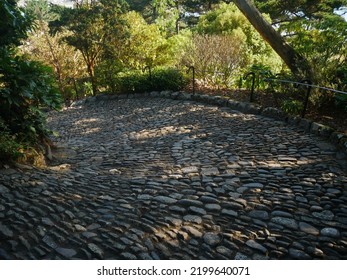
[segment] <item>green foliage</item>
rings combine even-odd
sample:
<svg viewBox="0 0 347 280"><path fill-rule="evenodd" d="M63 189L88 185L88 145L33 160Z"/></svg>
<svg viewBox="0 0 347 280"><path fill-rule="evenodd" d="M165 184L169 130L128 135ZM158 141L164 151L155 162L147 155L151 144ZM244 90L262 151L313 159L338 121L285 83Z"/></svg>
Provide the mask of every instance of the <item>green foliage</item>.
<svg viewBox="0 0 347 280"><path fill-rule="evenodd" d="M154 70L152 74L152 79L151 77L150 82L151 88L147 91L158 91L167 90L178 91L182 89L186 83L187 81L184 77L182 73L176 69L170 68L165 68L163 69L158 69Z"/></svg>
<svg viewBox="0 0 347 280"><path fill-rule="evenodd" d="M71 81L86 75L82 56L80 52L62 40L68 33L68 31L61 32L54 34L49 33L48 23L58 19L58 15L53 12L48 0L26 0L24 9L25 13L30 14L35 20L35 28L28 33L28 37L23 45L20 49L20 53L22 53L28 58L42 62L43 64L50 65L54 70L57 85L64 99L71 99L75 92L73 84L71 86Z"/></svg>
<svg viewBox="0 0 347 280"><path fill-rule="evenodd" d="M34 141L39 137L46 136L47 132L45 125L45 119L39 108L42 106L58 109L60 105L60 94L56 88L53 74L50 68L43 65L37 62L31 61L21 57L6 55L3 53L0 57L0 85L0 117L5 121L12 133L18 134L23 138L27 140Z"/></svg>
<svg viewBox="0 0 347 280"><path fill-rule="evenodd" d="M347 114L347 94L336 94L335 97L335 103L337 107L342 108Z"/></svg>
<svg viewBox="0 0 347 280"><path fill-rule="evenodd" d="M232 3L228 4L222 3L215 9L200 17L199 21L196 27L197 32L200 34L216 34L231 35L242 43L242 47L249 61L249 64L264 64L271 65L272 68L279 67L281 64L279 57L275 54L271 47L267 44L249 22L245 16L239 11L235 4ZM264 15L266 19L270 20L268 16Z"/></svg>
<svg viewBox="0 0 347 280"><path fill-rule="evenodd" d="M135 69L142 69L146 66L155 67L165 65L167 65L172 59L170 51L171 46L169 42L161 33L157 24L147 24L146 22L140 14L133 11L125 14L122 18L125 22L127 27L126 30L128 36L121 47L120 57L125 67Z"/></svg>
<svg viewBox="0 0 347 280"><path fill-rule="evenodd" d="M95 75L95 68L102 59L114 59L114 54L118 52L118 48L121 44L122 39L126 36L123 29L123 22L119 16L125 12L127 7L126 2L122 1L104 0L97 1L85 2L81 1L74 9L70 8L55 6L54 12L61 16L57 20L50 22L50 27L53 33L60 32L65 29L70 32L64 36L64 40L70 45L74 47L81 52L86 65L87 71L91 81L94 96L98 91L98 87Z"/></svg>
<svg viewBox="0 0 347 280"><path fill-rule="evenodd" d="M21 150L21 145L16 141L16 137L13 135L12 136L4 121L0 117L0 161L6 161L11 160L15 161L23 154L19 151Z"/></svg>
<svg viewBox="0 0 347 280"><path fill-rule="evenodd" d="M50 68L44 66L40 63L29 60L23 56L17 55L16 48L22 38L26 38L26 33L31 26L30 22L19 9L15 6L14 2L5 0L0 3L0 9L5 11L5 15L1 20L1 27L5 26L11 28L13 38L9 39L7 32L0 32L0 139L0 150L1 158L6 160L11 159L17 159L20 154L19 150L23 143L34 146L47 136L49 132L45 125L45 118L40 109L43 106L57 109L60 105L60 95L56 88L53 74Z"/></svg>
<svg viewBox="0 0 347 280"><path fill-rule="evenodd" d="M27 37L27 31L32 28L32 20L29 16L22 13L21 9L16 7L16 1L12 0L1 0L0 3L0 48L7 47L11 47L18 46L22 40Z"/></svg>
<svg viewBox="0 0 347 280"><path fill-rule="evenodd" d="M181 72L175 69L169 68L165 68L161 69L156 69L149 74L148 72L144 73L140 71L133 71L125 73L120 73L117 77L117 84L116 86L119 93L137 93L155 91L169 90L176 91L181 90L187 82Z"/></svg>
<svg viewBox="0 0 347 280"><path fill-rule="evenodd" d="M242 50L242 43L236 35L195 35L192 40L191 45L187 45L185 51L182 61L182 65L194 66L195 68L196 77L203 80L208 83L214 85L221 85L229 87L233 85L237 76L238 78L241 68L246 67L246 59Z"/></svg>
<svg viewBox="0 0 347 280"><path fill-rule="evenodd" d="M314 75L314 82L323 85L341 88L346 84L339 79L341 66L346 63L347 51L346 41L347 39L347 22L336 11L347 6L347 0L328 0L324 1L318 0L271 1L263 0L256 0L255 2L258 8L262 11L270 14L272 21L278 28L279 32L285 35L287 41L301 54L309 61ZM313 97L318 104L322 105L326 98L317 91Z"/></svg>
<svg viewBox="0 0 347 280"><path fill-rule="evenodd" d="M289 114L294 115L298 115L302 112L303 108L304 107L302 102L297 100L285 100L287 101L283 101L281 108L283 111Z"/></svg>
<svg viewBox="0 0 347 280"><path fill-rule="evenodd" d="M270 83L271 85L271 81L267 81L266 79L269 78L271 79L276 78L272 72L270 67L266 65L260 64L253 64L245 74L252 73L254 73L255 77L255 88L260 89L265 89ZM249 87L252 81L251 76L248 76L246 80L246 86Z"/></svg>
<svg viewBox="0 0 347 280"><path fill-rule="evenodd" d="M192 53L197 57L195 66L202 69L206 72L214 72L213 76L218 78L205 77L208 81L214 80L218 83L226 86L230 86L239 82L238 77L253 65L267 65L273 71L279 71L282 67L282 63L280 59L266 42L261 37L257 31L253 28L246 18L233 3L227 4L223 3L201 17L195 29L197 33L206 38L204 42L195 35L196 42L193 42ZM222 73L223 77L219 77L214 73ZM218 63L212 62L218 60ZM198 65L206 65L201 67ZM258 78L258 85L260 81Z"/></svg>

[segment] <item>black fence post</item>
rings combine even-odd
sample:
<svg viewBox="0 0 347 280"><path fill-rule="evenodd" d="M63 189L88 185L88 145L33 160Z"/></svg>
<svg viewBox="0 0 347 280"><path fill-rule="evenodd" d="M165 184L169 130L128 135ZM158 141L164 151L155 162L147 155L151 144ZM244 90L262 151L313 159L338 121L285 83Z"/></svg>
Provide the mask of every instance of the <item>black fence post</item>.
<svg viewBox="0 0 347 280"><path fill-rule="evenodd" d="M193 91L193 95L195 95L195 67L193 66L189 66L187 71L187 75L190 71L191 69L192 71L192 83Z"/></svg>
<svg viewBox="0 0 347 280"><path fill-rule="evenodd" d="M305 98L304 106L301 116L303 119L305 116L308 105L309 97L311 92L312 86L311 88L312 83L311 80L307 79L300 81L300 84L306 84L307 90Z"/></svg>
<svg viewBox="0 0 347 280"><path fill-rule="evenodd" d="M254 102L254 96L255 80L255 72L251 72L249 73L244 76L244 80L245 80L250 76L252 76L252 83L251 90L250 101L251 103Z"/></svg>

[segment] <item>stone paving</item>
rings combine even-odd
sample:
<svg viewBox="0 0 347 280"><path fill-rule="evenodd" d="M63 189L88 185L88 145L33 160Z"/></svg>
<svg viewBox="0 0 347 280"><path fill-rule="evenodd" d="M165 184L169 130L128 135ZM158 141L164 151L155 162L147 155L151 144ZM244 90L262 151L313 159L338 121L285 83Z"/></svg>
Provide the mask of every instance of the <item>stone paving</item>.
<svg viewBox="0 0 347 280"><path fill-rule="evenodd" d="M346 158L331 145L315 135L306 133L301 129L266 117L240 113L227 108L187 101L158 98L136 98L93 102L49 114L49 125L60 134L54 140L58 147L54 152L55 158L47 168L22 167L0 171L0 259L347 259L347 172L342 166Z"/></svg>

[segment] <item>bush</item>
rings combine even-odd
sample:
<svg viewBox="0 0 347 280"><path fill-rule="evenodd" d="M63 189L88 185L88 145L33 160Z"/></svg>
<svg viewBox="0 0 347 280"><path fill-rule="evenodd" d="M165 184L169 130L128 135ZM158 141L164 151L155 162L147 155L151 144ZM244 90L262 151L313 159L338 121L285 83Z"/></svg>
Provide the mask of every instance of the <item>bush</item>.
<svg viewBox="0 0 347 280"><path fill-rule="evenodd" d="M60 108L61 100L60 94L55 85L55 81L53 73L51 69L37 62L27 60L23 57L15 56L11 53L3 51L0 55L0 110L0 116L3 120L10 131L12 135L17 135L24 141L33 143L38 142L40 138L47 136L49 132L46 128L45 123L45 117L39 108L44 107L48 107L56 109Z"/></svg>
<svg viewBox="0 0 347 280"><path fill-rule="evenodd" d="M347 94L336 94L335 97L335 103L338 108L342 108L346 113L347 111Z"/></svg>
<svg viewBox="0 0 347 280"><path fill-rule="evenodd" d="M121 73L117 78L116 83L117 92L122 93L138 93L154 91L170 90L175 91L181 90L187 82L185 78L182 73L175 69L168 68L166 69L160 69L154 70L150 75L148 72L144 73L140 71L133 71L125 73Z"/></svg>
<svg viewBox="0 0 347 280"><path fill-rule="evenodd" d="M20 152L21 146L16 140L15 136L12 136L9 131L4 122L1 118L0 120L0 161L6 161L11 160L15 161L23 154Z"/></svg>
<svg viewBox="0 0 347 280"><path fill-rule="evenodd" d="M120 93L130 93L145 92L149 90L150 86L150 84L148 74L145 74L140 71L130 71L132 72L121 73L116 77L115 81L116 85L115 87L117 92Z"/></svg>
<svg viewBox="0 0 347 280"><path fill-rule="evenodd" d="M236 77L238 77L240 69L246 65L246 59L244 53L242 53L242 40L235 35L195 35L191 46L187 46L182 62L183 65L193 65L195 68L197 78L204 79L204 81L212 85L220 85L229 87L233 85Z"/></svg>
<svg viewBox="0 0 347 280"><path fill-rule="evenodd" d="M297 100L287 100L283 102L281 107L284 112L290 114L295 115L299 115L302 111L304 107L302 102L301 102Z"/></svg>
<svg viewBox="0 0 347 280"><path fill-rule="evenodd" d="M167 69L161 69L157 70L152 74L152 78L150 81L151 91L158 91L167 90L178 91L182 89L187 83L187 81L182 73L176 69L169 68Z"/></svg>

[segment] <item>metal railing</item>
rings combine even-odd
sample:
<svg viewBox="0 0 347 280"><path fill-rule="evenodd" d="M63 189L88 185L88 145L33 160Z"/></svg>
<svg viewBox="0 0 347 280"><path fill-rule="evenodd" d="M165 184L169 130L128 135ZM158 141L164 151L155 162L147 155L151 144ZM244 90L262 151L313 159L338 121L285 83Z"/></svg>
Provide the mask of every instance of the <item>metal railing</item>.
<svg viewBox="0 0 347 280"><path fill-rule="evenodd" d="M193 95L195 95L195 67L193 66L187 66L188 68L187 73L188 75L191 69L192 71L192 85Z"/></svg>
<svg viewBox="0 0 347 280"><path fill-rule="evenodd" d="M318 85L314 85L311 80L307 79L302 80L298 82L299 81L293 81L277 78L264 78L261 80L268 82L274 82L291 84L296 88L300 87L301 86L308 88L307 89L304 101L304 105L303 109L301 113L301 117L303 118L305 117L312 88L328 91L340 94L344 94L347 95L347 92L342 91L327 87L323 87ZM251 91L250 98L250 102L254 101L255 80L255 76L256 76L255 72L249 72L244 76L244 80L248 78L250 76L252 76Z"/></svg>

